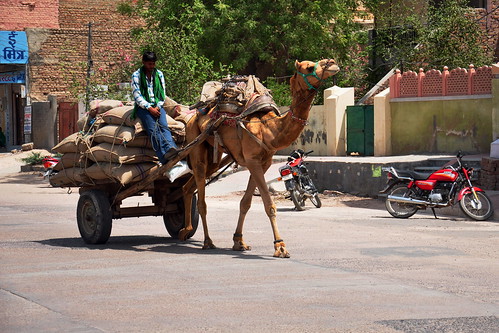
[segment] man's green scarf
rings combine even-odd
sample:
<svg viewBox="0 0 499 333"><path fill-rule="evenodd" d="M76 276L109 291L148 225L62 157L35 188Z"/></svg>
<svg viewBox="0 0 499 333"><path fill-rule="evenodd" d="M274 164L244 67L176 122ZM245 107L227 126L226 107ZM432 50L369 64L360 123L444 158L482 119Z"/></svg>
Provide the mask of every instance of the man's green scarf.
<svg viewBox="0 0 499 333"><path fill-rule="evenodd" d="M141 94L147 102L151 103L155 107L160 101L164 101L165 97L164 89L157 69L153 69L152 78L154 98L152 100L149 94L147 80L145 72L144 67L141 67L139 74L139 86ZM139 106L136 102L133 110L132 119L134 119Z"/></svg>

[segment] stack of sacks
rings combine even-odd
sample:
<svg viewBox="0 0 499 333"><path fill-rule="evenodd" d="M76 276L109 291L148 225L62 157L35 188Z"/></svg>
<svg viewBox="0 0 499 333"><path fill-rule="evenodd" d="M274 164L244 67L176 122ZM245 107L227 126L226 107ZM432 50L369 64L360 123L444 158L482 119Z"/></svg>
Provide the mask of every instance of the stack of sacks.
<svg viewBox="0 0 499 333"><path fill-rule="evenodd" d="M50 177L50 183L54 186L78 186L118 182L124 185L142 180L158 167L158 160L149 138L142 127L138 118L132 120L133 106L124 106L120 101L101 101L90 105L94 107L88 114L96 114L94 121L83 131L88 115L79 120L79 124L84 124L80 127L80 132L74 133L60 142L52 150L63 155L61 161L54 169L60 172ZM168 125L176 142L181 145L185 138L185 124L177 121L168 116Z"/></svg>

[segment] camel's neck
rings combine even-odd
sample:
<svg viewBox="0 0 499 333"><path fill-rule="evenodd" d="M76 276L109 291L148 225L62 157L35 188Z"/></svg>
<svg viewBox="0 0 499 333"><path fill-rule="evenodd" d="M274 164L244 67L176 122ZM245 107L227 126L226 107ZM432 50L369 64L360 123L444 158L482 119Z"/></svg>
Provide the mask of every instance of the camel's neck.
<svg viewBox="0 0 499 333"><path fill-rule="evenodd" d="M296 80L296 75L291 79L292 103L288 113L279 120L281 120L278 133L272 143L272 146L278 149L282 149L290 145L294 141L296 140L301 133L307 121L312 103L316 93L315 90L309 90L301 87Z"/></svg>

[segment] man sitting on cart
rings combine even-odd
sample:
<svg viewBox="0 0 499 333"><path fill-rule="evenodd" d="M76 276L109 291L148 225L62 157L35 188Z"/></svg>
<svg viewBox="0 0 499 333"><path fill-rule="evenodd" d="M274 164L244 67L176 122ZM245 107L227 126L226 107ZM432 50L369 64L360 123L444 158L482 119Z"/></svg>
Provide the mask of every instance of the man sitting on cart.
<svg viewBox="0 0 499 333"><path fill-rule="evenodd" d="M163 108L164 101L166 96L164 75L161 71L155 68L157 58L154 52L148 51L143 54L142 60L143 66L132 74L132 84L133 96L135 101L134 114L139 117L143 126L151 139L152 145L161 163L165 164L171 159L179 153L168 126L166 112Z"/></svg>

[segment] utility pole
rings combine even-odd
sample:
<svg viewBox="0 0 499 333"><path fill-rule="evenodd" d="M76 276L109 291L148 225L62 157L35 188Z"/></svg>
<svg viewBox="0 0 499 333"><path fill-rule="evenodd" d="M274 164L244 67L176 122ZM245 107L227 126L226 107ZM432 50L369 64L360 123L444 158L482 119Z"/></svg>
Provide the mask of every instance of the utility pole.
<svg viewBox="0 0 499 333"><path fill-rule="evenodd" d="M85 106L86 112L89 112L90 94L90 78L92 70L93 63L92 56L92 22L88 22L88 37L87 58L87 70L86 85L86 89Z"/></svg>

